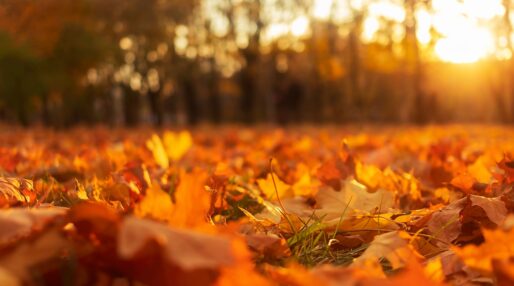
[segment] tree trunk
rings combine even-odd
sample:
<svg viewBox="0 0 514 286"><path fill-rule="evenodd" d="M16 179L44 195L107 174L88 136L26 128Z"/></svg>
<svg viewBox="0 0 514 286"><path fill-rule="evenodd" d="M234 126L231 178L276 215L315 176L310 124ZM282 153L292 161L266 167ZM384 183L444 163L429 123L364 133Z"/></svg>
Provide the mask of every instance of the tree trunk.
<svg viewBox="0 0 514 286"><path fill-rule="evenodd" d="M409 89L408 93L413 97L413 106L411 120L419 124L427 123L429 110L426 110L426 99L421 87L422 75L422 69L420 56L419 45L416 35L417 23L415 15L416 9L415 5L417 1L413 0L407 0L404 2L406 14L404 26L405 24L405 45L407 61L408 72L410 80Z"/></svg>
<svg viewBox="0 0 514 286"><path fill-rule="evenodd" d="M500 114L510 114L509 118L502 118L506 121L509 121L514 124L514 56L511 56L506 69L505 80L508 92L507 91L508 100L503 99L503 97L500 101L498 96L496 97L498 109ZM505 36L507 40L507 47L511 54L514 55L514 49L511 37L513 30L512 23L510 18L511 6L510 0L503 0L504 11ZM504 104L510 101L510 109L508 104Z"/></svg>

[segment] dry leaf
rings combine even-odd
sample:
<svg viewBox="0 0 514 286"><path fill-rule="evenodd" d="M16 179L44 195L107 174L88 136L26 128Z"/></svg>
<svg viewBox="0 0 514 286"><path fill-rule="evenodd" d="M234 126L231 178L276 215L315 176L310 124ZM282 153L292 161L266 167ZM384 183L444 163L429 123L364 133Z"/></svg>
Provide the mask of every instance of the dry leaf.
<svg viewBox="0 0 514 286"><path fill-rule="evenodd" d="M9 206L19 204L28 204L32 203L34 193L33 184L31 180L24 179L20 178L10 177L0 177L0 206Z"/></svg>
<svg viewBox="0 0 514 286"><path fill-rule="evenodd" d="M71 246L64 237L60 230L56 228L50 228L30 239L22 241L12 248L4 251L0 258L0 268L1 268L9 272L11 276L16 277L26 283L33 281L34 270L43 264L49 261L58 259L71 248Z"/></svg>
<svg viewBox="0 0 514 286"><path fill-rule="evenodd" d="M168 168L169 166L169 161L167 152L159 136L155 134L152 135L152 136L146 143L147 148L151 151L156 162L161 168Z"/></svg>
<svg viewBox="0 0 514 286"><path fill-rule="evenodd" d="M353 267L364 267L362 268L370 267L370 270L376 272L380 272L382 268L379 263L380 259L385 258L390 262L393 270L400 268L405 266L406 262L417 256L413 248L409 244L411 237L408 233L400 231L394 231L388 233L377 235L361 256L354 260Z"/></svg>
<svg viewBox="0 0 514 286"><path fill-rule="evenodd" d="M217 279L221 266L233 266L235 261L230 240L220 236L209 235L185 230L172 229L163 224L133 217L127 217L121 224L118 240L117 252L121 259L133 262L138 266L138 260L143 259L149 255L160 257L163 261L153 259L155 263L161 263L158 268L150 269L140 268L134 275L147 282L153 284L159 280L166 285L184 285L189 284L204 285L211 284ZM159 250L152 250L155 246Z"/></svg>
<svg viewBox="0 0 514 286"><path fill-rule="evenodd" d="M427 224L428 228L432 234L439 239L448 243L453 241L458 238L461 234L462 223L467 221L482 222L484 219L497 225L501 225L507 216L507 210L503 201L499 198L489 198L473 195L468 196L456 201L434 212L431 218ZM483 215L478 211L479 210L483 211Z"/></svg>
<svg viewBox="0 0 514 286"><path fill-rule="evenodd" d="M200 226L206 223L209 210L210 210L210 194L205 187L208 176L208 174L203 171L195 170L193 172L180 174L180 182L174 194L175 198L175 202L170 220L171 224L178 227L191 227Z"/></svg>
<svg viewBox="0 0 514 286"><path fill-rule="evenodd" d="M191 147L193 144L193 140L191 135L188 131L183 131L177 134L173 132L168 131L163 134L163 141L164 145L168 158L172 161L177 161L181 159Z"/></svg>
<svg viewBox="0 0 514 286"><path fill-rule="evenodd" d="M65 209L55 207L53 208L31 209L18 209L0 210L0 223L1 227L0 232L0 244L1 244L29 235L35 229L41 229L46 224L58 216L61 216L65 214Z"/></svg>
<svg viewBox="0 0 514 286"><path fill-rule="evenodd" d="M271 235L259 234L251 234L245 236L246 241L250 249L255 252L261 255L265 256L269 258L280 259L291 256L291 253L286 241L282 238L275 236Z"/></svg>
<svg viewBox="0 0 514 286"><path fill-rule="evenodd" d="M327 189L321 189L318 193L315 198L319 207L317 211L320 215L326 215L326 220L337 219L344 215L348 216L357 213L385 213L393 206L394 200L394 193L387 191L381 189L375 192L368 192L367 188L363 185L354 180L345 181L343 189L339 192L334 191Z"/></svg>
<svg viewBox="0 0 514 286"><path fill-rule="evenodd" d="M514 228L509 231L497 230L490 230L484 229L483 232L485 242L478 246L474 245L468 245L461 248L457 247L452 247L452 249L464 262L468 266L490 274L493 269L492 261L507 261L514 258Z"/></svg>
<svg viewBox="0 0 514 286"><path fill-rule="evenodd" d="M158 184L154 184L146 190L146 195L143 199L135 208L135 214L142 217L151 217L155 219L160 220L167 221L171 219L173 208L173 204L171 199L169 195L160 189L160 187Z"/></svg>
<svg viewBox="0 0 514 286"><path fill-rule="evenodd" d="M280 199L287 198L293 196L293 191L290 186L279 179L276 175L269 174L265 179L257 179L257 183L259 187L263 192L268 199L272 201L277 201L277 192Z"/></svg>

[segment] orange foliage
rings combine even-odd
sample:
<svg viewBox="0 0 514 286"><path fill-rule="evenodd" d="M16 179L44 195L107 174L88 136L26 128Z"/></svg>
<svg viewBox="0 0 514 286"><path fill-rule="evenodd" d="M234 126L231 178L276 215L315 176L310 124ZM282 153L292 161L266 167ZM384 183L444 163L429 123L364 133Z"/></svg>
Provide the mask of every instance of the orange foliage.
<svg viewBox="0 0 514 286"><path fill-rule="evenodd" d="M393 134L384 128L363 133L356 129L293 129L285 131L220 129L215 131L164 131L160 137L149 130L103 132L84 129L55 133L45 130L2 131L0 141L0 285L33 284L38 280L52 286L62 282L62 274L72 263L75 270L66 273L77 284L141 283L147 285L407 285L468 284L483 280L509 286L514 280L513 248L514 178L512 132L501 127L504 137L492 139L486 134L499 132L495 127L479 129L482 136L468 134L457 128L398 129Z"/></svg>

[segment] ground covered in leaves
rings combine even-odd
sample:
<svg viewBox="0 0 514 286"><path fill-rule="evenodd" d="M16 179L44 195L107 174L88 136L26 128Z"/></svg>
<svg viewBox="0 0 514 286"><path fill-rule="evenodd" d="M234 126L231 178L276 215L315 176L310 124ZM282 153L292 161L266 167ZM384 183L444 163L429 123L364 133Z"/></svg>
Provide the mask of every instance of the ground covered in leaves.
<svg viewBox="0 0 514 286"><path fill-rule="evenodd" d="M3 128L0 135L0 285L414 285L514 285L514 129L486 126L441 126L423 128L341 127L275 129L255 128L226 128L185 130L133 130L77 129L63 132Z"/></svg>

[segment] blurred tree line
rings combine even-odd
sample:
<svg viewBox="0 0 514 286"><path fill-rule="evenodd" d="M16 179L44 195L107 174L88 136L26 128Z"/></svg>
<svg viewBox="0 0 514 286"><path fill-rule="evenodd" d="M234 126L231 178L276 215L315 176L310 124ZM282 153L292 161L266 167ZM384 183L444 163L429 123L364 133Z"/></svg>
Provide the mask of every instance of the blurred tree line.
<svg viewBox="0 0 514 286"><path fill-rule="evenodd" d="M253 123L271 122L284 123L313 123L369 121L421 123L446 119L438 110L438 97L424 90L425 65L423 53L416 37L416 12L420 9L430 10L430 0L400 0L405 16L401 19L379 18L379 29L372 39L365 39L363 26L368 12L365 3L356 8L352 1L332 1L327 14L320 18L309 17L314 0L199 0L195 1L157 0L0 0L0 119L27 125L37 123L60 127L81 124L135 125L140 123L167 124L228 123L232 122ZM334 11L345 10L345 19L339 19ZM291 23L288 31L280 33L284 23ZM433 45L438 36L434 34L428 46Z"/></svg>

